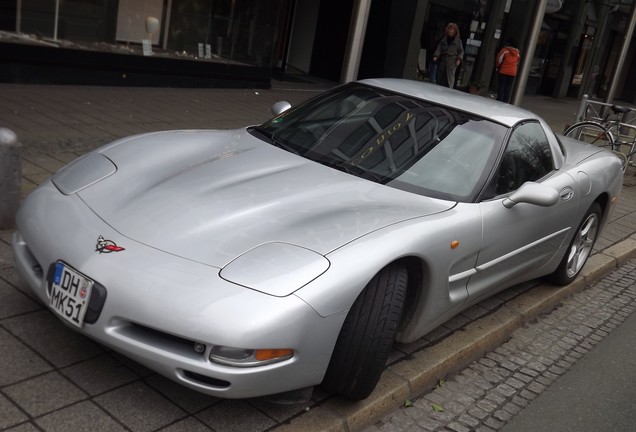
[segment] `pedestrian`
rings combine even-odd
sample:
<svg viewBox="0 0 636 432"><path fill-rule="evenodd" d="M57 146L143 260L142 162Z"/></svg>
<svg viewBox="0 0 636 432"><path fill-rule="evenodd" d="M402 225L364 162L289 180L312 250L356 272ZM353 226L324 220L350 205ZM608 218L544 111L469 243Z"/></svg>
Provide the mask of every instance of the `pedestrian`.
<svg viewBox="0 0 636 432"><path fill-rule="evenodd" d="M508 103L510 100L512 87L517 73L518 64L520 59L520 54L518 49L516 40L513 38L507 38L503 47L496 56L495 69L498 74L498 83L497 100Z"/></svg>
<svg viewBox="0 0 636 432"><path fill-rule="evenodd" d="M457 24L453 23L449 23L445 28L445 36L439 41L431 61L438 63L437 76L436 78L437 84L448 87L453 88L455 84L455 73L462 61L464 52Z"/></svg>

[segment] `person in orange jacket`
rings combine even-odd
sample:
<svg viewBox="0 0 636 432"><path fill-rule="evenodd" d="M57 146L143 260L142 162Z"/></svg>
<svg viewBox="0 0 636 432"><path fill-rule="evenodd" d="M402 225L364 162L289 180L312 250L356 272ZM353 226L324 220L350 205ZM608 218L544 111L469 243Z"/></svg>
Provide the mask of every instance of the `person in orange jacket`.
<svg viewBox="0 0 636 432"><path fill-rule="evenodd" d="M517 73L517 69L520 58L520 54L515 39L509 37L505 42L503 47L496 56L495 68L498 73L498 83L497 100L508 103L510 100L512 87Z"/></svg>

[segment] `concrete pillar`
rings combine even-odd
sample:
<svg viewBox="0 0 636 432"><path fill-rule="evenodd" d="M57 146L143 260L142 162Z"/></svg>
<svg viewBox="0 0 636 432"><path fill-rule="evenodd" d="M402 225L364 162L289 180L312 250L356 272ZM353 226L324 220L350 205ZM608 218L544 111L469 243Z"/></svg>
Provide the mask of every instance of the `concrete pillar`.
<svg viewBox="0 0 636 432"><path fill-rule="evenodd" d="M4 128L0 128L0 229L10 229L14 227L15 223L15 216L19 205L20 199L21 163L21 146L14 131Z"/></svg>
<svg viewBox="0 0 636 432"><path fill-rule="evenodd" d="M596 12L598 19L591 50L590 59L585 66L583 80L581 84L581 91L593 97L595 95L598 84L591 79L593 71L597 68L598 72L597 83L600 79L602 85L604 77L601 72L603 68L599 63L604 49L609 45L608 40L608 33L607 25L611 3L607 2L598 2L594 4L596 7ZM594 7L590 3L587 7Z"/></svg>
<svg viewBox="0 0 636 432"><path fill-rule="evenodd" d="M352 15L347 45L343 64L343 68L341 76L341 82L346 83L357 79L358 73L364 42L364 38L371 5L371 0L355 0Z"/></svg>
<svg viewBox="0 0 636 432"><path fill-rule="evenodd" d="M624 35L620 53L618 57L617 65L614 69L614 74L610 82L610 86L604 100L605 103L612 103L614 99L618 83L619 78L625 64L625 61L636 23L636 1L633 1L632 3L629 21Z"/></svg>
<svg viewBox="0 0 636 432"><path fill-rule="evenodd" d="M523 50L524 54L522 57L520 66L514 86L511 100L511 104L519 106L523 97L526 86L528 80L529 72L540 32L541 27L545 13L546 1L541 0L537 2L535 9L530 33L527 39L525 49Z"/></svg>
<svg viewBox="0 0 636 432"><path fill-rule="evenodd" d="M580 43L587 15L587 8L592 6L584 2L577 2L573 10L573 14L566 43L566 49L563 55L561 63L562 67L559 69L552 97L559 98L566 97L575 65L573 65L574 55Z"/></svg>
<svg viewBox="0 0 636 432"><path fill-rule="evenodd" d="M482 42L473 72L473 76L476 81L481 81L487 84L491 82L495 61L495 57L497 53L497 48L502 38L495 39L496 30L501 30L501 24L505 12L506 0L494 0L491 4L486 23L486 26L482 36ZM510 34L507 36L514 36L519 41L520 39L518 34Z"/></svg>
<svg viewBox="0 0 636 432"><path fill-rule="evenodd" d="M411 3L408 11L411 15L412 21L404 20L394 24L406 26L409 23L410 29L405 30L409 33L408 44L406 54L403 60L403 67L399 76L410 79L417 79L417 73L419 54L421 46L420 39L425 19L425 15L428 5L428 0L417 0ZM404 3L401 1L392 3L394 9L404 8ZM392 61L388 52L386 57L387 61Z"/></svg>

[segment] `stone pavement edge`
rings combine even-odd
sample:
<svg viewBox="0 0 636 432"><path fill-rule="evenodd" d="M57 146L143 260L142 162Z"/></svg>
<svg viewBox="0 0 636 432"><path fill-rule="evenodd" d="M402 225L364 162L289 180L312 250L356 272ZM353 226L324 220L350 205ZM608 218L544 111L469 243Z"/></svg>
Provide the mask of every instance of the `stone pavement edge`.
<svg viewBox="0 0 636 432"><path fill-rule="evenodd" d="M104 348L66 328L35 300L13 271L10 247L10 230L0 231L0 411L0 431L69 430L177 431L181 430L250 431L355 431L363 429L409 400L427 393L443 378L496 349L517 329L540 314L551 310L566 298L583 291L602 276L627 262L636 249L636 178L631 167L614 213L583 273L572 285L558 289L536 281L509 289L467 310L412 345L396 345L378 387L366 401L352 402L317 390L308 403L283 406L260 400L221 400L192 392L161 377L126 358ZM22 144L22 197L27 194L59 168L84 153L119 137L155 130L198 128L232 128L261 122L270 117L269 107L278 100L287 100L295 104L333 86L324 82L302 83L277 81L271 89L194 89L49 86L0 84L0 126L14 130ZM574 117L579 105L575 100L534 97L524 99L522 106L538 113L559 133Z"/></svg>

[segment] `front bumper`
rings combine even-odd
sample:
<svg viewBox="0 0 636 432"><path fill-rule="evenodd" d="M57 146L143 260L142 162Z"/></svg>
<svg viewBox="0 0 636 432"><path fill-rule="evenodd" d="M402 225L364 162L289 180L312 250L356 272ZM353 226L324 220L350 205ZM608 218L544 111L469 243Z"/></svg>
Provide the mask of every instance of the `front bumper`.
<svg viewBox="0 0 636 432"><path fill-rule="evenodd" d="M195 390L222 398L246 398L280 393L319 384L323 379L345 313L323 318L303 301L294 295L274 297L227 282L218 276L219 269L181 258L147 246L125 237L99 219L76 195L64 196L48 181L28 197L19 211L17 219L18 231L13 235L12 242L16 269L42 302L48 304L46 273L52 263L62 260L105 287L106 299L96 321L92 324L85 323L79 331L157 372ZM239 368L213 363L207 358L213 345L252 349L269 348L292 348L295 356L282 362L256 367ZM100 254L94 248L99 235L114 241L126 249L118 253ZM193 348L196 343L206 345L202 353Z"/></svg>

